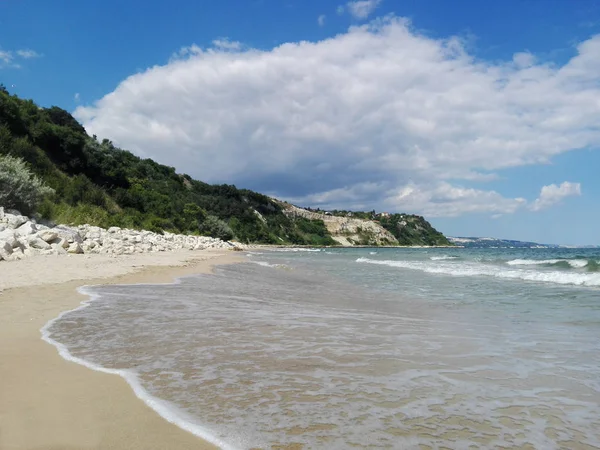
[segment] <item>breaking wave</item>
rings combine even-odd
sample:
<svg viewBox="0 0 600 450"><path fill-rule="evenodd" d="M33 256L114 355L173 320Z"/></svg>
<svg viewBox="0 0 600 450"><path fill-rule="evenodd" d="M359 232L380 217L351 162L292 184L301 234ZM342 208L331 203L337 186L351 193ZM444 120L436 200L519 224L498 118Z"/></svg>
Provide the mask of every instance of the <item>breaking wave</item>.
<svg viewBox="0 0 600 450"><path fill-rule="evenodd" d="M321 249L317 248L278 248L276 249L270 249L270 251L281 252L321 252Z"/></svg>
<svg viewBox="0 0 600 450"><path fill-rule="evenodd" d="M433 256L429 258L434 261L441 260L449 260L456 259L460 258L458 256L442 255L440 256Z"/></svg>
<svg viewBox="0 0 600 450"><path fill-rule="evenodd" d="M541 282L568 285L572 285L596 287L600 286L600 273L555 271L515 268L510 271L500 266L496 266L477 263L438 263L414 261L376 260L360 257L355 262L381 265L406 269L417 270L429 273L468 277L473 276L488 276L505 279L518 279L529 281ZM528 264L532 267L536 264Z"/></svg>
<svg viewBox="0 0 600 450"><path fill-rule="evenodd" d="M273 264L263 261L250 261L251 263L259 265L264 267L277 268L289 269L289 267L284 264Z"/></svg>
<svg viewBox="0 0 600 450"><path fill-rule="evenodd" d="M597 261L585 259L548 259L544 260L524 259L515 259L506 262L506 264L513 266L551 266L568 269L571 268L579 269L586 268L590 271L597 271L599 265Z"/></svg>

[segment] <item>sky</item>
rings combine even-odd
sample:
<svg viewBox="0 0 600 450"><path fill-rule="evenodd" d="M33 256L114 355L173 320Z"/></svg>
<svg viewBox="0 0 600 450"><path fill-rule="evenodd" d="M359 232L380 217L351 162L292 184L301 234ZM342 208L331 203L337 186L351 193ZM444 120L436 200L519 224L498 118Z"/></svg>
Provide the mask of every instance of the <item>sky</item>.
<svg viewBox="0 0 600 450"><path fill-rule="evenodd" d="M0 80L11 92L45 106L56 105L68 110L84 125L89 134L208 182L233 184L262 192L302 206L421 214L448 236L485 236L571 245L600 244L600 4L600 0L459 0L370 0L344 1L312 0L128 1L0 0Z"/></svg>

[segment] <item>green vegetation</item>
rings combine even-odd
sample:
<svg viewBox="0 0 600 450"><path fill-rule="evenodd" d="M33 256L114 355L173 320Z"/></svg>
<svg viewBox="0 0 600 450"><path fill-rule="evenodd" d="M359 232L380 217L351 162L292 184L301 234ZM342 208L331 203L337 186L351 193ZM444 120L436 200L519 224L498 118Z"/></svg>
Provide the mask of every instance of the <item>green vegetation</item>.
<svg viewBox="0 0 600 450"><path fill-rule="evenodd" d="M321 220L311 220L304 218L297 218L295 221L302 237L307 240L313 243L312 245L322 246L329 245L336 245L337 241L333 240L323 221Z"/></svg>
<svg viewBox="0 0 600 450"><path fill-rule="evenodd" d="M430 246L437 245L452 245L443 234L432 227L422 216L402 214L393 214L389 215L379 215L378 220L381 225L397 238L400 245L426 245Z"/></svg>
<svg viewBox="0 0 600 450"><path fill-rule="evenodd" d="M39 178L33 175L23 160L10 156L4 156L0 155L0 205L10 209L16 209L25 214L30 214L37 206L43 197L50 194L54 191L45 185Z"/></svg>
<svg viewBox="0 0 600 450"><path fill-rule="evenodd" d="M20 167L17 172L24 175L28 169L34 176L28 180L39 188L26 196L26 202L19 205L0 200L4 206L14 206L28 214L43 195L47 195L36 210L40 216L57 222L78 224L89 223L105 227L116 226L149 230L208 235L245 242L280 244L325 245L333 242L322 222L303 219L293 220L284 215L280 205L264 195L230 185L210 185L176 173L174 168L159 164L149 159L142 159L125 150L116 147L108 140L88 136L82 126L67 112L57 107L40 108L32 101L12 96L0 85L0 155L8 156ZM53 191L43 189L40 180Z"/></svg>

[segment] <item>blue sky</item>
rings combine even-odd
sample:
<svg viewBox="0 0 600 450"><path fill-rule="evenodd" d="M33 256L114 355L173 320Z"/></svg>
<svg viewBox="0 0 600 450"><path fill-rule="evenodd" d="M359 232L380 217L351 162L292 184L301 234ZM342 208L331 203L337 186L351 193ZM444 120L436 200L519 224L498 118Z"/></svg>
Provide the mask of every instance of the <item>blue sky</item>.
<svg viewBox="0 0 600 450"><path fill-rule="evenodd" d="M567 244L600 244L600 183L596 174L600 165L600 37L600 0L526 0L497 2L429 0L364 0L354 1L272 0L203 2L199 1L158 2L154 1L51 2L38 0L1 0L0 5L0 80L13 92L45 106L58 105L73 112L89 132L206 181L235 183L305 205L421 213L447 235L478 235Z"/></svg>

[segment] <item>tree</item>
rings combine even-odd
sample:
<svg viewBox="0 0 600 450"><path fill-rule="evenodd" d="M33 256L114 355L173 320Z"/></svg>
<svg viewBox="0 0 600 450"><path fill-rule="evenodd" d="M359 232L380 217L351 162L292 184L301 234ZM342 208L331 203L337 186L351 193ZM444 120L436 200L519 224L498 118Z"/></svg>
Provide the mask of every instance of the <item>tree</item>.
<svg viewBox="0 0 600 450"><path fill-rule="evenodd" d="M36 207L45 195L49 195L55 191L48 187L38 178L32 174L27 165L23 160L10 156L4 156L0 155L0 205L10 209L16 209L25 214L29 214L34 211Z"/></svg>

